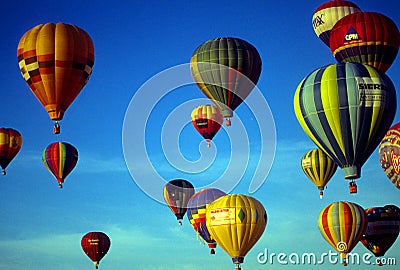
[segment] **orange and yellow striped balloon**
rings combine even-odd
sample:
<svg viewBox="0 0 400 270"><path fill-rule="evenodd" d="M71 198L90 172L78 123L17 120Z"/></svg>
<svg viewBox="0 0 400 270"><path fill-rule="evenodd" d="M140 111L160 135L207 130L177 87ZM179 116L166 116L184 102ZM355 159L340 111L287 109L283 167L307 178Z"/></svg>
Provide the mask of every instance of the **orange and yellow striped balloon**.
<svg viewBox="0 0 400 270"><path fill-rule="evenodd" d="M346 202L334 202L323 209L320 213L318 220L318 226L322 236L335 250L341 254L343 264L347 265L346 257L361 239L366 230L368 222L368 219L364 209L356 203Z"/></svg>
<svg viewBox="0 0 400 270"><path fill-rule="evenodd" d="M59 132L58 121L62 119L65 112L69 106L80 92L87 82L92 72L92 68L94 64L94 48L93 43L90 37L85 31L74 25L62 23L49 23L38 25L26 32L19 41L17 53L19 67L23 77L34 94L46 110L52 120L56 121L55 129L55 133Z"/></svg>
<svg viewBox="0 0 400 270"><path fill-rule="evenodd" d="M5 175L6 173L5 169L17 154L19 152L22 145L22 137L20 133L16 130L11 128L0 128L0 164L2 168L2 174Z"/></svg>

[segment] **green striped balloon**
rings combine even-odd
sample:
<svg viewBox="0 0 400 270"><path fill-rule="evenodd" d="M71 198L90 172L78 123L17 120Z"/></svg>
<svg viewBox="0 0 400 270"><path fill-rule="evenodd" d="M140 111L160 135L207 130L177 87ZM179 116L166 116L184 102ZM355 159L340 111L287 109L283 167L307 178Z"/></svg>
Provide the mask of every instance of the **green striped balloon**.
<svg viewBox="0 0 400 270"><path fill-rule="evenodd" d="M394 86L390 78L373 67L358 63L338 63L319 68L306 77L299 85L294 95L294 108L297 119L306 133L318 147L331 157L342 170L346 179L356 179L360 177L362 166L378 145L391 125L396 112L396 94Z"/></svg>
<svg viewBox="0 0 400 270"><path fill-rule="evenodd" d="M206 41L195 50L191 58L190 65L191 74L199 89L220 108L224 117L228 119L233 116L233 112L251 92L257 83L261 72L261 68L262 64L260 55L255 47L246 41L238 38L226 37Z"/></svg>

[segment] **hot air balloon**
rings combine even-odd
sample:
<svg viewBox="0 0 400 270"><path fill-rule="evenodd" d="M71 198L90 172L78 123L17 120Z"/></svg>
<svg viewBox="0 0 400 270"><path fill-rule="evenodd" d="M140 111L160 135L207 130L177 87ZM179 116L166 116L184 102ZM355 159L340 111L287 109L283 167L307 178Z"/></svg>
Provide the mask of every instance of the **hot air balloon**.
<svg viewBox="0 0 400 270"><path fill-rule="evenodd" d="M400 190L400 123L397 123L388 130L385 136L382 140L379 147L379 157L381 166L387 176L396 187Z"/></svg>
<svg viewBox="0 0 400 270"><path fill-rule="evenodd" d="M211 141L216 134L219 130L223 121L223 117L220 110L217 106L209 105L203 105L197 107L192 111L191 116L192 123L196 130L202 135L204 139L206 139L208 143L209 148Z"/></svg>
<svg viewBox="0 0 400 270"><path fill-rule="evenodd" d="M215 254L216 242L211 236L207 228L206 223L206 208L211 203L220 197L221 197L227 194L219 189L213 188L208 188L200 191L196 193L189 199L187 207L187 216L195 231L201 236L204 241L208 243L208 246L211 250L211 254Z"/></svg>
<svg viewBox="0 0 400 270"><path fill-rule="evenodd" d="M195 192L193 185L189 181L181 179L176 179L168 182L164 187L163 193L164 195L164 199L167 204L171 210L175 215L178 221L179 225L182 225L182 220L187 210L187 205L190 198Z"/></svg>
<svg viewBox="0 0 400 270"><path fill-rule="evenodd" d="M393 121L396 111L396 94L394 86L389 77L370 66L358 63L340 63L326 66L315 70L299 84L294 97L294 108L297 119L305 132L319 148L325 152L343 171L345 179L350 179L350 189L352 193L356 192L356 186L354 180L360 177L361 167L379 144Z"/></svg>
<svg viewBox="0 0 400 270"><path fill-rule="evenodd" d="M20 133L16 130L11 128L0 128L0 164L2 168L2 174L6 176L6 172L5 169L17 154L19 152L22 145L22 137Z"/></svg>
<svg viewBox="0 0 400 270"><path fill-rule="evenodd" d="M312 20L313 28L317 36L329 47L330 45L330 34L331 30L336 23L338 21L345 16L354 13L361 11L359 7L355 4L349 1L341 0L333 0L324 3L317 8L312 16Z"/></svg>
<svg viewBox="0 0 400 270"><path fill-rule="evenodd" d="M81 246L86 255L92 260L94 264L96 269L98 269L98 265L100 261L107 253L110 247L111 242L109 238L105 233L101 232L89 232L83 236L81 240Z"/></svg>
<svg viewBox="0 0 400 270"><path fill-rule="evenodd" d="M217 199L208 206L206 212L206 225L212 238L228 253L236 267L237 270L240 269L240 264L244 262L244 257L260 238L264 231L267 223L267 214L262 204L256 198L241 194L228 194Z"/></svg>
<svg viewBox="0 0 400 270"><path fill-rule="evenodd" d="M342 261L343 265L347 265L347 254L350 253L360 240L365 232L367 225L367 216L363 208L357 204L349 202L334 202L323 209L320 213L318 220L318 226L322 236L335 250L341 254Z"/></svg>
<svg viewBox="0 0 400 270"><path fill-rule="evenodd" d="M399 234L400 226L400 210L397 206L393 205L387 205L383 207L378 207L370 208L366 209L367 219L368 217L368 223L366 231L362 239L361 238L361 243L377 257L384 256L386 252L393 244L396 240ZM382 264L379 259L379 264L382 265Z"/></svg>
<svg viewBox="0 0 400 270"><path fill-rule="evenodd" d="M74 25L62 23L61 22L56 24L52 23L42 24L36 26L25 33L20 40L17 53L19 66L23 77L34 94L49 114L50 118L55 121L54 128L54 133L59 133L60 129L58 121L62 120L64 113L77 96L88 81L91 74L94 63L94 48L93 43L90 37L85 31Z"/></svg>
<svg viewBox="0 0 400 270"><path fill-rule="evenodd" d="M42 156L42 160L45 166L49 171L57 180L61 189L65 179L74 168L78 160L78 152L76 148L70 144L65 142L56 142L47 146L44 150Z"/></svg>
<svg viewBox="0 0 400 270"><path fill-rule="evenodd" d="M220 108L223 116L227 119L226 124L230 126L230 119L233 115L233 111L238 107L254 88L260 76L262 62L259 54L255 47L246 41L236 38L227 37L225 38L218 38L207 41L199 46L192 55L190 63L190 68L192 76L199 89Z"/></svg>
<svg viewBox="0 0 400 270"><path fill-rule="evenodd" d="M374 12L357 12L344 17L337 22L331 31L330 38L330 48L334 56L338 62L356 62L366 64L373 66L384 73L394 61L397 55L400 43L400 36L399 31L395 23L389 18L382 14Z"/></svg>
<svg viewBox="0 0 400 270"><path fill-rule="evenodd" d="M336 171L337 167L336 163L328 156L321 150L317 148L309 151L303 156L301 160L301 164L303 171L310 180L317 186L320 191L320 198L322 198L324 188Z"/></svg>

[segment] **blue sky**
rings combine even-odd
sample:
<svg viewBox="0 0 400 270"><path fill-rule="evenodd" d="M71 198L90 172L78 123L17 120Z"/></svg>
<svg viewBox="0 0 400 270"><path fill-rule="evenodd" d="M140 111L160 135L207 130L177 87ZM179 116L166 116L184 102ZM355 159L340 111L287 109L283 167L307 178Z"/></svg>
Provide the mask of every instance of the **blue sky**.
<svg viewBox="0 0 400 270"><path fill-rule="evenodd" d="M316 220L321 209L333 201L347 200L358 203L365 208L390 204L400 205L399 192L383 174L376 151L363 167L357 195L350 195L342 173L339 169L329 183L323 199L319 199L317 190L301 171L300 162L302 155L314 147L297 122L293 110L293 96L298 83L316 68L336 62L330 51L314 34L311 22L312 13L323 1L247 1L42 1L34 2L21 0L3 4L0 53L1 106L0 126L17 128L23 136L23 147L0 182L0 270L92 269L93 265L81 250L80 239L88 231L103 231L111 237L111 249L101 262L100 269L186 269L235 269L229 257L218 247L216 256L210 256L207 248L198 242L194 231L185 216L183 227L178 227L175 218L166 205L145 194L136 182L147 184L155 194L161 194L156 177L167 180L181 177L190 180L197 189L217 182L232 188L231 192L249 194L262 202L269 218L265 233L246 257L242 269L341 269L341 264L300 265L273 263L259 264L256 256L266 248L271 253L300 254L313 252L318 256L331 250L318 231ZM190 124L190 108L205 102L204 97L195 85L185 85L167 93L148 112L145 105L164 89L142 89L145 83L167 69L188 63L195 48L207 40L224 36L240 37L252 43L261 55L263 67L257 90L236 110L231 127L220 130L209 150ZM77 25L89 33L95 45L95 63L90 81L67 111L61 123L61 135L52 135L52 124L46 112L32 94L20 74L16 57L17 42L25 32L37 24L60 21ZM53 141L68 141L79 150L79 163L68 177L62 191L43 165L41 155L44 148ZM399 4L397 0L370 1L354 1L362 10L382 12L400 25ZM123 120L135 121L135 115L129 114L130 110L140 114L140 109L143 105L143 114L148 116L146 126L135 129ZM397 87L400 83L400 64L398 58L387 73ZM258 125L257 115L268 116L269 108L273 118L268 128ZM131 150L144 145L143 136L148 159L129 154ZM400 265L399 241L384 256L395 258ZM260 181L264 174L269 176L257 191L250 194L249 189L252 181ZM274 157L272 164L257 164L263 154L267 161ZM368 251L359 244L354 251L361 256ZM141 103L130 103L140 91ZM378 266L364 264L362 269L374 269ZM349 265L346 269L360 269L355 265ZM269 107L258 96L261 92ZM152 170L144 170L150 163ZM174 120L180 125L174 129ZM384 269L396 269L395 265ZM400 120L397 113L395 123Z"/></svg>

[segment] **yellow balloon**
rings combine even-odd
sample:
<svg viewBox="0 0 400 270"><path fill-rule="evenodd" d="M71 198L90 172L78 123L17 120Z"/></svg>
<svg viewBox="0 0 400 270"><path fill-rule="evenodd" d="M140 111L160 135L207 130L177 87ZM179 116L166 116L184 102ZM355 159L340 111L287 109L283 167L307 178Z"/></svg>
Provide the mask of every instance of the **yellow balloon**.
<svg viewBox="0 0 400 270"><path fill-rule="evenodd" d="M233 263L237 265L236 269L240 269L240 263L244 262L244 257L259 239L264 232L267 222L267 214L265 209L259 201L252 197L240 194L229 194L219 198L213 202L207 207L206 216L206 225L212 237L228 254L232 259Z"/></svg>

